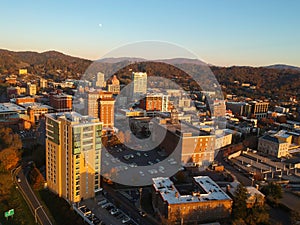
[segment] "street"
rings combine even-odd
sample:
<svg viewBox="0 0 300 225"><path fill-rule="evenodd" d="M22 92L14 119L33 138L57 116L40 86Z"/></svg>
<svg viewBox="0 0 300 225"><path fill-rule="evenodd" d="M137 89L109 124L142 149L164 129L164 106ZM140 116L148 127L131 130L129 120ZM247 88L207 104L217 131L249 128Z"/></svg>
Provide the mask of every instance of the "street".
<svg viewBox="0 0 300 225"><path fill-rule="evenodd" d="M27 180L25 176L21 167L20 165L14 172L13 176L14 180L18 187L18 188L29 206L36 220L36 222L38 222L43 225L52 225L52 223L47 215L44 210L43 207L40 202L37 198ZM16 176L21 180L17 181Z"/></svg>

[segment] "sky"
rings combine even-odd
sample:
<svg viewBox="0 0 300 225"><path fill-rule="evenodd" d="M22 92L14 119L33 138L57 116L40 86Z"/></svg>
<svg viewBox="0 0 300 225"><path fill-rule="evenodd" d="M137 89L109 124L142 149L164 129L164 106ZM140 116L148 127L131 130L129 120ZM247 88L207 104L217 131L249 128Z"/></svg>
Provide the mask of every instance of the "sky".
<svg viewBox="0 0 300 225"><path fill-rule="evenodd" d="M300 15L299 11L300 1L296 0L281 1L277 0L185 0L121 0L117 1L85 0L44 1L32 0L21 1L11 0L0 0L0 48L16 51L36 51L41 52L51 50L56 50L66 54L94 60L99 58L115 49L128 44L148 40L154 40L173 43L190 51L200 59L208 63L220 66L242 65L257 66L276 64L286 64L300 66Z"/></svg>

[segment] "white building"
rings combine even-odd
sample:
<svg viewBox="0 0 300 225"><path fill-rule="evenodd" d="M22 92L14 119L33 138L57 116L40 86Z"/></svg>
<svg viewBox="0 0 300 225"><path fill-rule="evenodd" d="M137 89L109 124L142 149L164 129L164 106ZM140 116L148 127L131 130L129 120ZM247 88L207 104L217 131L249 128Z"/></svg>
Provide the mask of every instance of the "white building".
<svg viewBox="0 0 300 225"><path fill-rule="evenodd" d="M147 73L145 72L133 72L132 75L132 83L133 81L132 94L135 98L136 97L140 95L146 94L147 90Z"/></svg>

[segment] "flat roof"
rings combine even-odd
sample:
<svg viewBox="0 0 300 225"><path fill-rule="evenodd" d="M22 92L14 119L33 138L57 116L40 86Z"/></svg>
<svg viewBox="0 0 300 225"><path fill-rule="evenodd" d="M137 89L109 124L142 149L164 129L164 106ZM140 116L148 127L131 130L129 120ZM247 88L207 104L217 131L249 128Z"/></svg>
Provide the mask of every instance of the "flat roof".
<svg viewBox="0 0 300 225"><path fill-rule="evenodd" d="M31 107L29 108L36 109L53 109L51 106L35 102L31 102L33 103L19 103L20 106L22 106L27 109L27 108Z"/></svg>
<svg viewBox="0 0 300 225"><path fill-rule="evenodd" d="M22 107L17 105L18 104L10 103L0 103L0 113L11 112L18 112L26 110Z"/></svg>
<svg viewBox="0 0 300 225"><path fill-rule="evenodd" d="M94 123L101 123L98 119L87 115L82 115L74 111L70 112L66 112L54 113L46 114L46 117L51 118L55 120L61 119L59 118L72 122L80 123L78 124L80 125Z"/></svg>
<svg viewBox="0 0 300 225"><path fill-rule="evenodd" d="M168 178L161 177L153 178L153 185L156 191L160 193L164 201L166 201L170 204L174 204L187 203L191 202L194 203L199 202L199 203L208 201L227 200L232 200L209 176L196 176L198 177L193 177L194 181L198 185L203 189L205 193L194 192L190 194L186 195L181 195L177 188L175 186L173 182Z"/></svg>

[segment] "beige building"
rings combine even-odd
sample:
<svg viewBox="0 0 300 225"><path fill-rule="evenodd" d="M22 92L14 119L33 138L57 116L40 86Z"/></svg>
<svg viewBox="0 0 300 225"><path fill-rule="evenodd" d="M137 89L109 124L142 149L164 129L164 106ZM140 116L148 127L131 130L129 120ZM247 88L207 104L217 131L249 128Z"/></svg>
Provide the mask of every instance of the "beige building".
<svg viewBox="0 0 300 225"><path fill-rule="evenodd" d="M75 112L65 112L61 113L46 114L46 177L48 188L55 193L71 202L79 202L80 200L94 197L96 192L100 191L101 142L102 124L98 119L87 116L83 116Z"/></svg>
<svg viewBox="0 0 300 225"><path fill-rule="evenodd" d="M106 87L106 83L105 76L103 73L99 72L98 72L96 76L96 80L95 85L97 87L103 88Z"/></svg>
<svg viewBox="0 0 300 225"><path fill-rule="evenodd" d="M36 95L37 91L36 85L35 84L27 83L27 95L34 96L32 95Z"/></svg>
<svg viewBox="0 0 300 225"><path fill-rule="evenodd" d="M231 144L232 142L232 133L229 132L225 129L221 130L216 130L215 133L216 137L215 148L218 149L219 149Z"/></svg>
<svg viewBox="0 0 300 225"><path fill-rule="evenodd" d="M266 135L260 138L259 137L258 146L258 151L279 158L287 156L289 154L288 150L289 150L290 143L283 141L280 139L276 137L268 135Z"/></svg>
<svg viewBox="0 0 300 225"><path fill-rule="evenodd" d="M207 176L199 176L193 178L193 183L186 185L176 185L168 178L159 177L157 178L153 178L153 182L152 203L154 210L162 220L162 224L197 224L200 222L208 222L215 221L229 217L231 213L232 205L232 199L211 179Z"/></svg>

